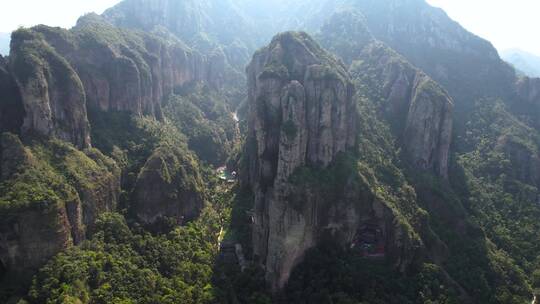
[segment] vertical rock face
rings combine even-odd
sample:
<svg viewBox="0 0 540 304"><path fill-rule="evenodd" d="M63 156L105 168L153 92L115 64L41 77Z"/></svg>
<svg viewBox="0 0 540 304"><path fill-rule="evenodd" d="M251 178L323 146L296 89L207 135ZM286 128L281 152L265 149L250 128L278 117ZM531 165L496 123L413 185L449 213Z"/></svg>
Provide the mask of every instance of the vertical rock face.
<svg viewBox="0 0 540 304"><path fill-rule="evenodd" d="M181 224L196 218L203 206L203 191L204 187L195 161L189 154L174 147L159 147L148 160L142 169L138 177L134 192L134 210L139 219L143 222L149 224L155 223L158 219L172 219Z"/></svg>
<svg viewBox="0 0 540 304"><path fill-rule="evenodd" d="M365 15L369 28L375 37L406 57L413 64L424 71L431 77L446 88L457 103L460 111L466 111L471 109L473 100L482 96L493 96L506 97L511 90L511 85L515 76L513 69L499 58L497 51L489 42L469 32L454 21L450 19L442 9L430 6L426 1L410 0L388 0L384 1L368 0L348 1Z"/></svg>
<svg viewBox="0 0 540 304"><path fill-rule="evenodd" d="M6 131L14 133L19 133L22 125L25 113L17 85L11 73L10 73L8 65L5 59L0 54L0 132L4 132Z"/></svg>
<svg viewBox="0 0 540 304"><path fill-rule="evenodd" d="M0 144L0 216L2 220L0 224L0 261L7 271L12 271L17 274L39 267L54 255L74 244L78 244L86 238L87 231L91 230L97 217L103 213L115 210L120 190L119 184L120 174L119 169L114 162L96 150L90 149L84 153L58 140L52 140L44 146L24 146L16 135L3 133ZM43 153L51 149L54 153Z"/></svg>
<svg viewBox="0 0 540 304"><path fill-rule="evenodd" d="M517 105L525 115L531 117L533 124L537 129L540 128L540 119L537 117L540 117L540 78L521 77L517 79L515 86L515 90L518 96L520 101Z"/></svg>
<svg viewBox="0 0 540 304"><path fill-rule="evenodd" d="M65 59L52 49L50 45L38 37L31 31L23 29L13 33L12 42L12 50L10 58L10 67L19 88L26 114L22 128L22 133L36 132L41 135L48 136L54 136L70 142L81 148L90 146L89 124L87 118L84 89L81 81L76 73Z"/></svg>
<svg viewBox="0 0 540 304"><path fill-rule="evenodd" d="M35 132L42 135L56 137L70 142L81 148L90 147L89 125L87 117L87 107L92 107L107 111L124 111L139 115L147 115L163 120L162 107L163 100L177 88L192 82L202 82L213 88L218 88L223 84L226 65L224 52L215 51L207 57L189 49L178 40L166 40L153 35L118 29L99 16L91 14L81 18L76 26L71 30L39 26L14 32L11 55L9 59L10 72L15 80L24 106L24 122L22 126L23 135ZM2 96L9 89L2 86Z"/></svg>
<svg viewBox="0 0 540 304"><path fill-rule="evenodd" d="M370 92L365 92L368 98L372 99L384 114L393 127L410 162L417 168L431 171L446 179L448 172L448 158L452 134L452 120L453 102L451 98L440 86L429 77L412 66L399 55L380 43L374 42L364 48L352 68L352 73L360 84L364 87L371 88Z"/></svg>
<svg viewBox="0 0 540 304"><path fill-rule="evenodd" d="M279 289L286 283L291 270L302 258L306 250L316 245L319 235L317 198L304 197L308 202L301 208L293 208L291 196L302 196L301 191L291 188L289 178L297 169L308 165L315 168L325 168L334 161L339 154L354 146L356 135L355 129L356 107L353 100L354 88L345 67L332 56L321 48L305 33L288 32L276 36L269 46L257 52L247 69L249 92L249 136L247 148L248 170L247 182L255 194L255 223L253 229L254 256L267 267L267 279L274 289Z"/></svg>
<svg viewBox="0 0 540 304"><path fill-rule="evenodd" d="M532 104L540 104L540 78L520 77L516 83L516 89L519 96L526 101Z"/></svg>
<svg viewBox="0 0 540 304"><path fill-rule="evenodd" d="M83 83L89 106L99 108L105 111L111 110L126 111L139 115L147 115L162 119L161 106L163 98L172 93L174 89L190 82L204 82L213 87L219 87L223 77L223 66L218 62L225 55L217 53L211 58L206 58L182 45L179 41L168 42L155 36L118 29L99 16L90 13L79 20L77 26L70 31L61 31L57 29L45 27L37 27L33 30L38 32L73 66Z"/></svg>
<svg viewBox="0 0 540 304"><path fill-rule="evenodd" d="M56 186L51 176L34 172L28 172L34 168L39 171L40 165L33 154L26 148L22 144L16 136L5 133L1 137L0 148L1 155L0 164L1 177L0 182L0 191L1 195L0 214L2 218L0 225L0 261L7 271L13 270L18 273L23 273L27 270L39 267L55 254L73 244L73 236L82 234L82 227L77 225L77 220L75 216L70 219L75 221L71 224L67 206L74 210L73 215L78 214L77 209L81 208L81 203L75 192L70 189L64 188L58 192L58 196L48 196L42 192L43 186L52 187ZM4 201L6 195L12 195L24 189L25 193L19 195L24 197L11 197L11 201ZM32 195L41 195L44 202L38 203L30 202ZM38 179L35 183L30 179ZM8 182L17 179L15 183Z"/></svg>
<svg viewBox="0 0 540 304"><path fill-rule="evenodd" d="M183 1L171 0L128 0L120 3L104 12L103 17L115 25L126 28L133 28L150 32L159 29L165 29L192 47L203 53L207 54L216 48L222 47L228 55L228 61L238 68L243 67L250 58L245 53L254 49L255 40L264 41L247 21L244 15L237 8L235 1L223 0L187 0ZM240 55L241 61L234 60Z"/></svg>

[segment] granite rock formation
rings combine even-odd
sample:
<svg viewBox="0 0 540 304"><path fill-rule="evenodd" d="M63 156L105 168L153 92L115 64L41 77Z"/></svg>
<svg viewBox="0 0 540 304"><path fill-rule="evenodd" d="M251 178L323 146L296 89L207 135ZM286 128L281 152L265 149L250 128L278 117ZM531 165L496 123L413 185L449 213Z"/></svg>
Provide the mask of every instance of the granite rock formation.
<svg viewBox="0 0 540 304"><path fill-rule="evenodd" d="M165 146L157 149L147 161L139 175L134 189L133 202L133 211L143 223L152 224L164 219L171 219L180 225L196 218L203 206L204 200L204 185L198 171L198 165L191 155L174 147Z"/></svg>
<svg viewBox="0 0 540 304"><path fill-rule="evenodd" d="M37 143L25 147L17 136L9 133L3 133L0 147L0 213L2 220L0 227L0 261L6 271L19 274L34 270L44 264L49 258L71 246L84 240L91 229L97 217L101 214L115 209L120 190L119 185L119 170L111 159L92 149L88 150L84 153L58 140L49 141L46 147ZM47 153L48 148L55 153Z"/></svg>
<svg viewBox="0 0 540 304"><path fill-rule="evenodd" d="M22 104L19 90L12 74L11 74L6 60L0 55L0 128L0 132L6 132L19 133L22 126L25 113L24 112L24 108Z"/></svg>
<svg viewBox="0 0 540 304"><path fill-rule="evenodd" d="M68 141L81 148L90 147L90 130L86 110L86 102L83 85L77 74L65 59L61 56L37 34L28 30L21 29L13 34L11 55L9 59L11 70L19 88L25 111L25 115L22 130L22 134L35 133L44 136L52 136Z"/></svg>
<svg viewBox="0 0 540 304"><path fill-rule="evenodd" d="M289 32L277 35L269 46L257 52L247 70L249 91L249 135L246 151L249 172L245 177L255 196L255 221L253 230L254 257L267 268L267 280L274 290L282 288L287 281L292 269L301 259L306 250L316 245L320 236L319 215L316 205L326 203L319 197L311 197L302 190L292 187L289 180L296 171L306 166L323 169L332 164L338 156L354 146L356 137L355 126L356 110L353 98L354 88L345 67L331 55L318 46L314 40L305 33ZM303 207L293 208L292 203L294 195L307 199Z"/></svg>
<svg viewBox="0 0 540 304"><path fill-rule="evenodd" d="M448 174L448 164L453 122L452 120L453 100L439 85L428 76L411 65L397 54L380 43L375 42L364 48L353 68L352 72L356 79L364 85L375 90L367 94L368 98L372 98L391 124L407 157L411 164L420 169L431 171L440 176L446 178Z"/></svg>
<svg viewBox="0 0 540 304"><path fill-rule="evenodd" d="M13 35L12 50L9 63L20 92L26 113L22 128L23 134L35 132L42 135L56 137L71 142L80 148L89 147L91 143L87 113L87 106L106 111L125 111L137 115L148 115L163 120L161 105L163 100L177 88L192 82L202 82L214 88L220 87L224 80L224 53L217 51L206 57L190 49L178 40L166 40L154 35L118 29L94 13L81 18L73 29L67 30L42 26L15 31Z"/></svg>
<svg viewBox="0 0 540 304"><path fill-rule="evenodd" d="M319 39L325 47L334 51L344 59L346 63L351 64L351 72L355 80L360 94L372 101L391 125L395 134L409 161L416 168L431 171L440 176L446 178L448 174L448 159L452 134L453 116L453 101L446 91L428 76L413 66L404 58L374 38L366 25L366 21L362 14L353 10L346 10L335 14L324 24L319 35Z"/></svg>

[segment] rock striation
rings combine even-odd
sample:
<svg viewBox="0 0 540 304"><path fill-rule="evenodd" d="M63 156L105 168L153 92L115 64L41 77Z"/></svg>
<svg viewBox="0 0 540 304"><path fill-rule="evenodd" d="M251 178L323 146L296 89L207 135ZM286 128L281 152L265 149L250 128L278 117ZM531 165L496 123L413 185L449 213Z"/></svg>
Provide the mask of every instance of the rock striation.
<svg viewBox="0 0 540 304"><path fill-rule="evenodd" d="M102 16L111 23L120 27L141 30L148 32L165 31L178 38L191 47L206 55L210 55L215 49L222 49L227 56L226 61L236 68L243 68L249 60L249 56L259 42L264 41L266 37L261 37L237 6L235 1L224 0L188 0L184 1L168 0L130 0L124 1L105 11Z"/></svg>
<svg viewBox="0 0 540 304"><path fill-rule="evenodd" d="M322 28L318 38L326 48L332 50L344 59L346 63L351 64L351 72L358 88L359 94L373 102L393 128L393 132L398 139L407 159L414 167L424 170L431 171L442 177L447 178L448 172L448 159L452 134L453 120L452 122L453 101L446 91L428 76L416 68L400 55L374 38L366 24L366 20L360 12L353 10L346 10L334 14L325 24Z"/></svg>
<svg viewBox="0 0 540 304"><path fill-rule="evenodd" d="M7 61L0 55L0 132L6 132L19 133L21 129L25 115L24 110L21 100L20 93L16 83L9 69Z"/></svg>
<svg viewBox="0 0 540 304"><path fill-rule="evenodd" d="M319 235L317 197L304 197L309 200L302 208L293 208L291 195L302 196L302 192L292 189L289 178L301 167L309 166L322 169L328 167L338 156L354 146L356 137L355 123L356 119L356 107L353 99L354 89L345 67L331 55L318 46L316 42L305 33L289 32L277 35L268 46L257 52L247 69L249 92L249 136L246 148L248 167L247 182L255 196L255 223L253 229L254 256L266 267L268 281L275 290L283 287L292 269L302 258L306 250L316 245Z"/></svg>
<svg viewBox="0 0 540 304"><path fill-rule="evenodd" d="M90 146L90 130L86 110L86 101L82 83L77 74L67 61L62 57L34 32L22 29L13 33L12 44L12 50L10 58L10 69L19 88L22 101L25 111L24 121L21 130L23 134L34 133L45 136L53 136L71 142L82 149Z"/></svg>
<svg viewBox="0 0 540 304"><path fill-rule="evenodd" d="M225 53L217 51L206 57L192 50L176 39L165 39L158 36L116 28L98 15L90 14L81 18L72 30L39 26L29 29L21 29L13 33L12 49L9 64L19 89L23 105L26 111L22 128L24 134L35 132L42 135L57 137L70 142L81 148L89 147L91 143L87 113L87 108L95 108L105 111L123 111L138 115L148 115L160 120L164 118L161 107L163 100L177 88L192 82L202 82L213 88L219 88L224 81Z"/></svg>
<svg viewBox="0 0 540 304"><path fill-rule="evenodd" d="M365 47L352 68L352 73L358 81L372 90L366 93L367 97L374 101L392 126L405 153L406 157L412 165L419 169L431 171L444 178L448 178L448 164L453 122L452 118L453 106L453 101L446 91L428 76L411 65L400 56L382 44L375 42Z"/></svg>

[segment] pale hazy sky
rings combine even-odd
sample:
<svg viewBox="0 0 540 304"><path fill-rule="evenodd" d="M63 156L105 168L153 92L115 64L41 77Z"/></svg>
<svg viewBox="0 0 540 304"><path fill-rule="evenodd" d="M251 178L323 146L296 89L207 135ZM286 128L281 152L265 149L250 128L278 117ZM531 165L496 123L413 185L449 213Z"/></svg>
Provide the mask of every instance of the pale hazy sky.
<svg viewBox="0 0 540 304"><path fill-rule="evenodd" d="M497 49L501 50L512 48L519 48L526 51L540 55L540 0L427 0L431 5L443 8L451 18L457 21L468 30L492 42Z"/></svg>
<svg viewBox="0 0 540 304"><path fill-rule="evenodd" d="M500 50L516 47L540 55L540 0L426 0L432 5L443 8L450 16L470 31L489 40ZM101 13L107 8L121 1L118 0L1 0L2 2L0 12L0 32L10 32L21 26L30 26L38 24L46 24L52 26L70 27L74 25L79 16L89 12Z"/></svg>
<svg viewBox="0 0 540 304"><path fill-rule="evenodd" d="M68 28L73 26L81 15L91 12L101 13L106 9L121 1L119 0L0 0L0 32L10 32L21 26L27 27L39 24L43 24Z"/></svg>

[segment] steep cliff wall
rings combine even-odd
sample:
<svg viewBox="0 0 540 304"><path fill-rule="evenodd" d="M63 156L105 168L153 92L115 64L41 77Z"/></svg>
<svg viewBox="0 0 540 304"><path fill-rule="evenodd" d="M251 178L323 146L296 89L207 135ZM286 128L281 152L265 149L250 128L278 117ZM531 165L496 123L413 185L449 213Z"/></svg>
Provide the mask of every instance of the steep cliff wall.
<svg viewBox="0 0 540 304"><path fill-rule="evenodd" d="M25 114L23 105L21 101L20 93L15 80L10 72L8 65L5 59L0 54L0 132L7 132L18 133L20 132Z"/></svg>
<svg viewBox="0 0 540 304"><path fill-rule="evenodd" d="M318 35L319 39L324 46L342 57L351 67L351 72L357 86L359 94L374 103L393 128L393 132L399 140L399 144L403 149L409 162L416 168L431 171L446 178L448 174L448 158L452 133L452 124L453 100L444 89L424 73L413 66L404 58L374 38L366 25L366 21L362 14L354 10L347 10L335 14L325 23Z"/></svg>
<svg viewBox="0 0 540 304"><path fill-rule="evenodd" d="M22 29L13 33L12 48L10 59L10 69L13 74L19 88L25 111L24 121L21 133L26 134L34 132L44 136L54 136L70 142L81 148L90 147L89 123L87 119L85 94L81 80L66 60L62 57L36 33L30 30Z"/></svg>
<svg viewBox="0 0 540 304"><path fill-rule="evenodd" d="M86 238L87 232L92 226L97 216L101 213L115 209L119 191L119 171L114 162L95 150L88 150L85 154L60 141L52 141L45 144L34 143L30 146L24 146L17 136L4 132L0 147L1 156L0 167L0 215L2 219L0 226L0 260L8 272L19 274L34 270L56 254L74 244L78 244Z"/></svg>
<svg viewBox="0 0 540 304"><path fill-rule="evenodd" d="M141 30L151 32L166 30L183 41L191 47L205 54L209 54L217 48L222 48L227 56L227 61L237 68L242 69L249 60L249 56L259 43L263 43L267 37L262 38L237 7L235 1L225 0L189 0L185 1L163 0L128 0L120 3L104 12L103 17L116 26Z"/></svg>
<svg viewBox="0 0 540 304"><path fill-rule="evenodd" d="M301 209L296 210L289 205L288 195L296 193L289 185L289 178L298 168L309 165L318 168L325 168L335 160L338 154L343 153L354 146L356 137L355 130L356 111L353 99L354 89L344 66L322 49L305 33L288 32L276 36L269 46L257 52L247 70L249 85L249 136L247 149L249 168L249 183L255 195L255 223L253 229L254 253L261 263L266 263L267 278L273 288L281 288L286 282L293 266L300 261L306 249L315 246L318 237L317 214L315 197Z"/></svg>
<svg viewBox="0 0 540 304"><path fill-rule="evenodd" d="M90 147L89 126L86 111L87 107L92 107L107 111L125 111L138 115L149 115L161 120L163 116L161 106L163 99L179 87L192 82L203 82L213 88L219 88L224 81L224 52L214 52L206 58L187 47L177 40L166 40L153 35L119 29L108 23L97 15L90 14L81 18L76 27L70 30L41 26L14 31L12 49L9 65L18 85L26 112L22 133L36 132L42 135L57 137L73 143L80 148Z"/></svg>
<svg viewBox="0 0 540 304"><path fill-rule="evenodd" d="M359 175L353 151L358 134L356 127L357 112L353 86L350 77L343 64L321 48L305 33L288 32L276 36L269 46L257 52L248 68L249 90L249 135L245 155L248 169L244 176L245 182L253 191L255 198L253 241L255 259L266 267L266 280L274 290L279 290L285 285L293 268L302 261L305 251L316 246L325 240L331 240L339 246L350 246L363 235L362 229L374 229L380 232L379 246L387 248L387 254L397 268L404 270L413 261L415 242L408 229L396 219L394 211L386 204L382 202L367 188Z"/></svg>
<svg viewBox="0 0 540 304"><path fill-rule="evenodd" d="M179 224L183 224L196 218L203 206L204 198L204 185L200 176L198 164L188 152L177 147L163 146L154 151L141 170L134 189L133 202L133 210L139 219L144 223L151 224L161 220L173 220Z"/></svg>
<svg viewBox="0 0 540 304"><path fill-rule="evenodd" d="M452 135L452 122L453 101L441 87L425 74L416 69L397 54L380 43L375 42L365 47L352 68L352 73L362 88L370 88L362 93L373 100L391 124L408 159L417 168L431 171L446 178L448 174L448 162L449 152Z"/></svg>

